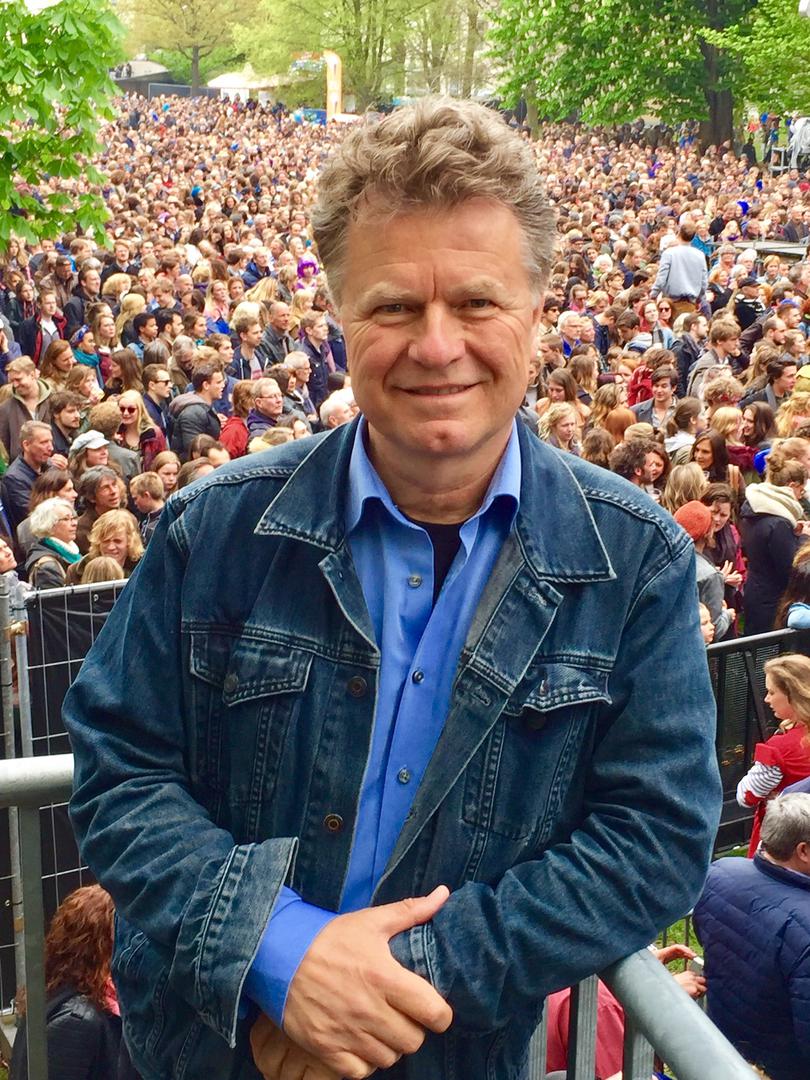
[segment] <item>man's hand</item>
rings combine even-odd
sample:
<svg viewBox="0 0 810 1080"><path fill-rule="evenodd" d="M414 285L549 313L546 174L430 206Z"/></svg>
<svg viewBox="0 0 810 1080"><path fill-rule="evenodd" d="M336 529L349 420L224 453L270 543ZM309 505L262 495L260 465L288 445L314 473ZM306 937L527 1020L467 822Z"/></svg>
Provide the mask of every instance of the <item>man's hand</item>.
<svg viewBox="0 0 810 1080"><path fill-rule="evenodd" d="M361 1080L380 1068L390 1068L402 1055L417 1052L424 1040L426 1028L437 1033L446 1031L452 1020L452 1010L426 980L402 967L391 955L388 943L393 936L432 919L448 898L449 891L442 885L427 897L409 898L395 903L336 917L317 935L300 965L289 988L284 1015L284 1031L292 1040L338 1075L353 1080Z"/></svg>
<svg viewBox="0 0 810 1080"><path fill-rule="evenodd" d="M251 1029L250 1041L255 1065L265 1080L341 1080L340 1075L329 1069L321 1062L298 1046L266 1016L262 1014Z"/></svg>
<svg viewBox="0 0 810 1080"><path fill-rule="evenodd" d="M62 454L53 454L49 460L49 466L65 470L68 468L68 461Z"/></svg>

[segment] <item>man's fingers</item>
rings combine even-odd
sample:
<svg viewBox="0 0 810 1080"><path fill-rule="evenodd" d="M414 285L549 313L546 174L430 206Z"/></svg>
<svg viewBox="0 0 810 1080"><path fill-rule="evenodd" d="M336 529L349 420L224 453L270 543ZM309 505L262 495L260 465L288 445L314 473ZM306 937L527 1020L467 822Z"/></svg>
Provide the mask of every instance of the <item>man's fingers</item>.
<svg viewBox="0 0 810 1080"><path fill-rule="evenodd" d="M403 968L395 984L389 984L385 991L387 1001L390 1006L422 1027L439 1034L447 1030L453 1019L452 1009L433 987L426 980Z"/></svg>
<svg viewBox="0 0 810 1080"><path fill-rule="evenodd" d="M428 896L408 898L372 909L383 931L390 937L429 921L439 911L450 895L448 888L442 885L433 890Z"/></svg>

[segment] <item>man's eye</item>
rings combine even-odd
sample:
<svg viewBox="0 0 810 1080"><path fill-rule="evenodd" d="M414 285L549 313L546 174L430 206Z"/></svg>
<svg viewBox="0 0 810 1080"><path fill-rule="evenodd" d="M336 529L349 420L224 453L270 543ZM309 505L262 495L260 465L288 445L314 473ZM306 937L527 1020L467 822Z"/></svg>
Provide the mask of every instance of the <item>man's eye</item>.
<svg viewBox="0 0 810 1080"><path fill-rule="evenodd" d="M380 305L377 310L381 313L386 314L400 314L406 309L404 304L395 302L395 303Z"/></svg>
<svg viewBox="0 0 810 1080"><path fill-rule="evenodd" d="M488 298L482 297L477 297L471 298L467 301L468 306L478 309L484 309L492 305L492 301Z"/></svg>

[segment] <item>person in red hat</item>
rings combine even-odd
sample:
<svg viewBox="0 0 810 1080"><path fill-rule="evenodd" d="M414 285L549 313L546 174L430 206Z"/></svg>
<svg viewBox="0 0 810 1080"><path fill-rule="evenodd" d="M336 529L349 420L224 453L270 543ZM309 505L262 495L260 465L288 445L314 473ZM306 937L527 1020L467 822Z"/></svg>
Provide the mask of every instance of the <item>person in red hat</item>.
<svg viewBox="0 0 810 1080"><path fill-rule="evenodd" d="M720 640L729 632L735 617L735 611L727 607L724 600L724 577L704 552L711 538L713 528L712 517L709 508L699 501L694 500L684 504L674 515L675 519L693 540L695 548L697 582L699 599L709 610L715 630L715 640Z"/></svg>

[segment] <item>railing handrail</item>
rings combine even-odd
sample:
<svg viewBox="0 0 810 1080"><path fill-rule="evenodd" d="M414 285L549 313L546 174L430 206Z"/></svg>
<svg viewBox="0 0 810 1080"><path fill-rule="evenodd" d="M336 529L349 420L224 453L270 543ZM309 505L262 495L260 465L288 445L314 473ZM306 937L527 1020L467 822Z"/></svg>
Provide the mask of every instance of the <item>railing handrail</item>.
<svg viewBox="0 0 810 1080"><path fill-rule="evenodd" d="M56 755L0 760L0 808L17 807L38 807L67 800L71 792L73 777L73 754Z"/></svg>
<svg viewBox="0 0 810 1080"><path fill-rule="evenodd" d="M752 1080L755 1075L752 1069L674 980L661 963L646 949L615 963L600 975L625 1009L629 1024L634 1025L681 1080L704 1080L709 1070L713 1080ZM0 761L0 807L19 806L29 817L33 809L69 798L73 775L73 755L58 755ZM41 1002L36 1010L44 1034L44 973L40 959L35 979ZM29 1055L36 1036L32 1016L29 1009ZM31 906L42 912L40 891L38 900L29 892ZM41 930L32 936L40 948L44 945ZM29 972L29 995L32 989Z"/></svg>

